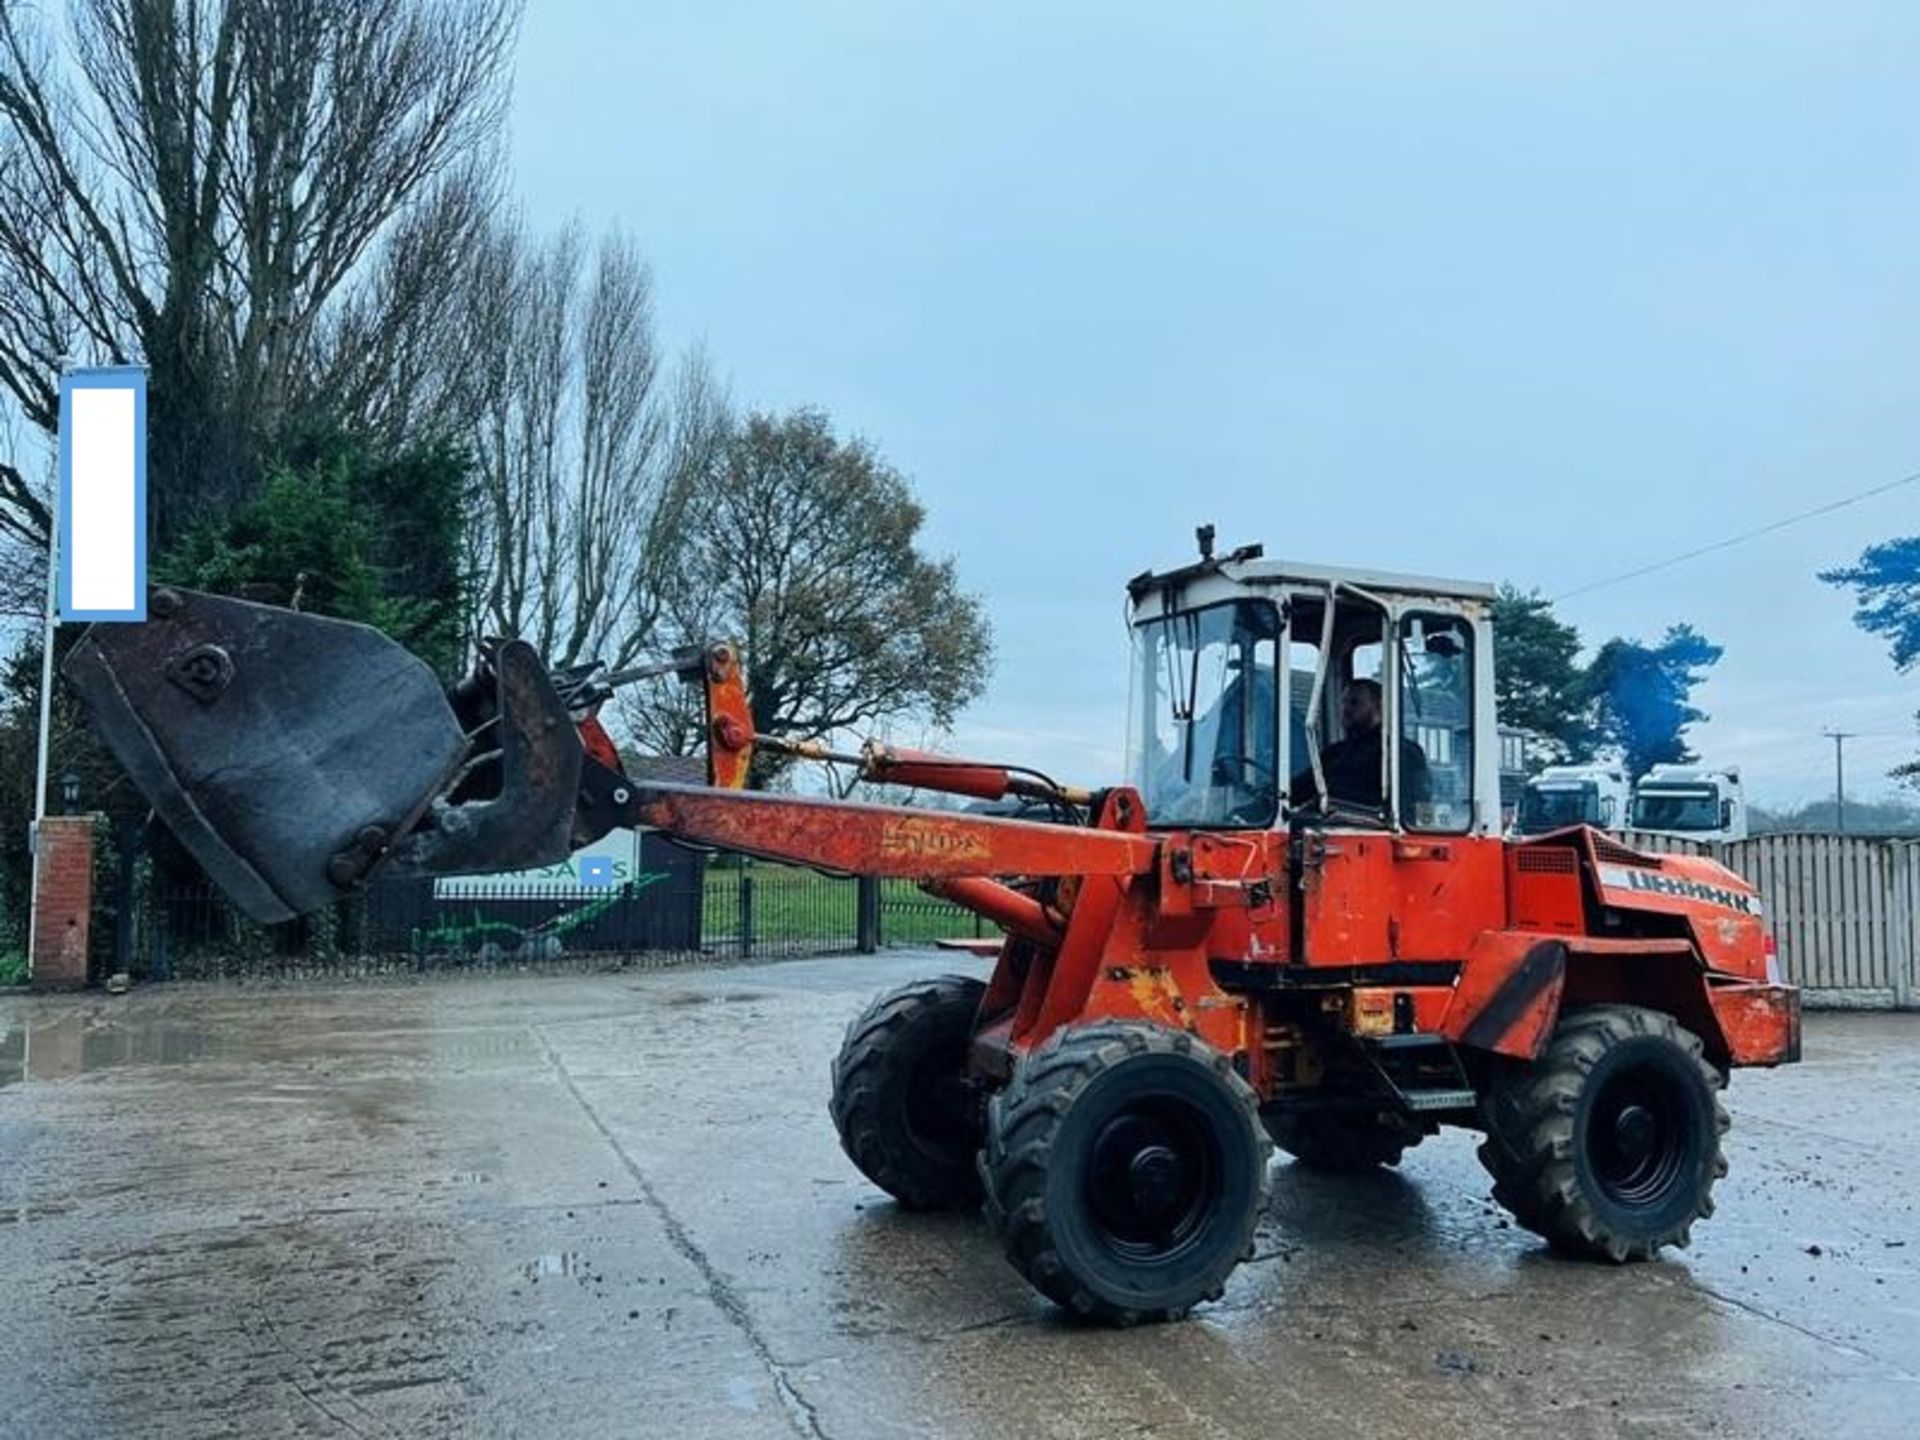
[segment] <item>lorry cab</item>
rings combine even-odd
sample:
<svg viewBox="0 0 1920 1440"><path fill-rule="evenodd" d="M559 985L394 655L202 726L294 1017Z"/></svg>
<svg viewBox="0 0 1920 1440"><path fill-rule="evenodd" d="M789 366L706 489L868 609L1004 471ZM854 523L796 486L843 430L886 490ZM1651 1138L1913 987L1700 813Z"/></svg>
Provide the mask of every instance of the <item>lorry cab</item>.
<svg viewBox="0 0 1920 1440"><path fill-rule="evenodd" d="M1512 831L1517 836L1539 835L1574 825L1586 825L1596 829L1613 830L1624 828L1629 820L1631 787L1623 768L1612 765L1549 766L1525 783Z"/></svg>
<svg viewBox="0 0 1920 1440"><path fill-rule="evenodd" d="M1677 835L1696 840L1726 842L1746 839L1748 834L1748 818L1738 768L1717 769L1692 765L1664 764L1652 766L1635 786L1630 823L1634 830Z"/></svg>

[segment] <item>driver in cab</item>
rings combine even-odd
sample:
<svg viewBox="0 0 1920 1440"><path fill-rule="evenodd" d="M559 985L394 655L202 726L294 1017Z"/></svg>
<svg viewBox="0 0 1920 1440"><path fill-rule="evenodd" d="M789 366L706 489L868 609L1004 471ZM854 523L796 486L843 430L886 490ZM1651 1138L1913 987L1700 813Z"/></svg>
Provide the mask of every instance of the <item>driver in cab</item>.
<svg viewBox="0 0 1920 1440"><path fill-rule="evenodd" d="M1383 808L1382 695L1378 682L1368 678L1350 681L1341 700L1343 738L1322 750L1321 763L1329 802L1346 808L1379 811ZM1401 739L1401 785L1403 805L1416 805L1428 801L1430 788L1427 758L1417 742ZM1295 807L1316 804L1319 798L1311 765L1291 777L1289 799Z"/></svg>

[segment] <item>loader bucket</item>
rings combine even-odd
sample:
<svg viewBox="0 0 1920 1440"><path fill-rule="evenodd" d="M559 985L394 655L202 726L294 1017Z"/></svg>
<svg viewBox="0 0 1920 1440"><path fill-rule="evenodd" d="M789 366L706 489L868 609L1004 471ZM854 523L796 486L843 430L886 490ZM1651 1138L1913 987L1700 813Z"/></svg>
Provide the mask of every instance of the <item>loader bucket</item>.
<svg viewBox="0 0 1920 1440"><path fill-rule="evenodd" d="M520 641L500 647L497 713L474 735L465 734L431 669L392 640L363 625L174 588L153 591L146 623L91 626L62 664L101 736L161 818L234 902L256 920L271 924L320 907L356 887L377 864L423 873L516 868L564 859L579 773L579 743L536 655ZM497 750L495 796L454 807L442 798L478 749Z"/></svg>

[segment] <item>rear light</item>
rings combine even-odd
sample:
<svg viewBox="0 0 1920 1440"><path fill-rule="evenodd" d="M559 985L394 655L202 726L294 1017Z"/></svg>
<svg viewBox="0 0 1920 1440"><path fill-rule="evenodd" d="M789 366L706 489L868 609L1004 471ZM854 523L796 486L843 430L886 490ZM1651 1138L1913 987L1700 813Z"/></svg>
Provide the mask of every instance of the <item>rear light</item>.
<svg viewBox="0 0 1920 1440"><path fill-rule="evenodd" d="M1763 934L1763 947L1765 956L1767 981L1773 985L1781 982L1781 975L1778 958L1778 949L1776 939L1770 931Z"/></svg>

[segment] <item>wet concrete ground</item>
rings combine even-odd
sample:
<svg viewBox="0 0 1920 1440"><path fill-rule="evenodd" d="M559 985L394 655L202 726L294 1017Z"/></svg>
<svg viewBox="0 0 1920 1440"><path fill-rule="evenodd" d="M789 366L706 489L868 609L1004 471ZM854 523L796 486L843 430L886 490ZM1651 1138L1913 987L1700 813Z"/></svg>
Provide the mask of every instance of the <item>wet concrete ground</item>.
<svg viewBox="0 0 1920 1440"><path fill-rule="evenodd" d="M840 1156L825 1110L828 1062L844 1024L874 989L969 960L902 954L744 969L252 989L178 987L113 998L0 998L0 1434L40 1437L96 1435L991 1436L1915 1435L1920 1418L1920 1017L1812 1016L1801 1068L1735 1076L1731 1174L1689 1253L1623 1270L1550 1258L1489 1205L1469 1136L1449 1133L1411 1153L1401 1172L1336 1183L1280 1165L1258 1252L1218 1303L1181 1325L1109 1333L1068 1323L1025 1290L977 1219L902 1215Z"/></svg>

